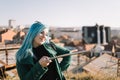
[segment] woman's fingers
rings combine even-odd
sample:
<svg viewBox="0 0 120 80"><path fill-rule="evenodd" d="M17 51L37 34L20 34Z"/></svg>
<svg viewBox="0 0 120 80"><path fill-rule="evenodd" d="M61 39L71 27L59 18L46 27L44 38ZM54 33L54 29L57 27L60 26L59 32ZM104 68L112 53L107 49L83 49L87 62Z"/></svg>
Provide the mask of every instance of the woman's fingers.
<svg viewBox="0 0 120 80"><path fill-rule="evenodd" d="M49 57L45 56L43 56L39 61L39 62L42 67L46 67L52 62Z"/></svg>

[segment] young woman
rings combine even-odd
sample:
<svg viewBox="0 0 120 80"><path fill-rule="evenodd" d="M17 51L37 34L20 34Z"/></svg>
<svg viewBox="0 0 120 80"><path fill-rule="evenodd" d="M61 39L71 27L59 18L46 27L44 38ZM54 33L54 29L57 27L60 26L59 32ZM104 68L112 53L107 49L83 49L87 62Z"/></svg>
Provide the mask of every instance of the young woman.
<svg viewBox="0 0 120 80"><path fill-rule="evenodd" d="M16 54L16 65L19 77L20 77L20 80L65 80L65 78L62 72L63 71L67 69L69 67L71 58L70 56L64 57L63 58L61 62L59 63L57 59L50 60L52 59L49 58L64 54L69 53L70 53L70 51L53 43L54 42L47 42L47 30L45 26L39 22L35 22L30 28L22 45L21 46L21 47Z"/></svg>

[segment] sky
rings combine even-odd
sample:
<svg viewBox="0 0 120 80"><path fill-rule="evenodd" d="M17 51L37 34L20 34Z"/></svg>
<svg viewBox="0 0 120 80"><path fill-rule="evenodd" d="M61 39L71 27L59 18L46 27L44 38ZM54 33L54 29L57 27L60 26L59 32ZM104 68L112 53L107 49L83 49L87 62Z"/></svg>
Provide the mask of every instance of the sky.
<svg viewBox="0 0 120 80"><path fill-rule="evenodd" d="M39 21L46 25L51 26L56 26L60 27L60 26L64 27L77 26L91 26L96 24L101 25L113 27L120 27L120 0L0 0L0 25L8 25L8 20L11 19L16 20L16 24L19 25L25 25L34 23L34 21Z"/></svg>

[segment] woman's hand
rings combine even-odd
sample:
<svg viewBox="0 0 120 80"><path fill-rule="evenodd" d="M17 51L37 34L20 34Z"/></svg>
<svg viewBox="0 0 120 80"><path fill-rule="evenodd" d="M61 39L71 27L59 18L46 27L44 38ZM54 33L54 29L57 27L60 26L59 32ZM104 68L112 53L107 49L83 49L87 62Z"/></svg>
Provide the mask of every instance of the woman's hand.
<svg viewBox="0 0 120 80"><path fill-rule="evenodd" d="M49 57L45 56L43 56L39 61L39 62L42 67L46 67L52 62Z"/></svg>

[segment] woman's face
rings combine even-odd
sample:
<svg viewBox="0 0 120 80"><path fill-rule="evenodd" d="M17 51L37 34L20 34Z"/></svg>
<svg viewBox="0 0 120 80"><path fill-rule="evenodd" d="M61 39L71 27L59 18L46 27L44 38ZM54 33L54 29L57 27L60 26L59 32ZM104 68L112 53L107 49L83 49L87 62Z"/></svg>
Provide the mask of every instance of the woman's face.
<svg viewBox="0 0 120 80"><path fill-rule="evenodd" d="M45 42L46 40L47 35L48 31L47 29L44 29L41 33L37 34L38 35L34 38L33 45L35 47L37 47Z"/></svg>

